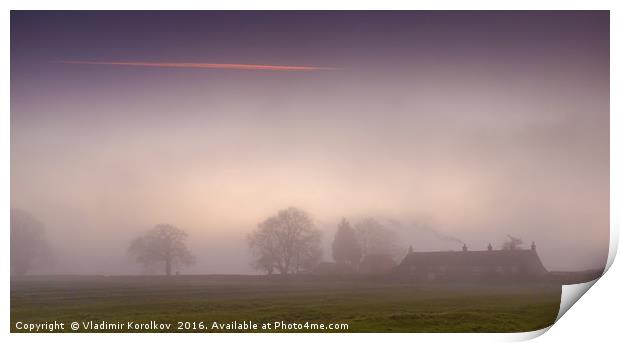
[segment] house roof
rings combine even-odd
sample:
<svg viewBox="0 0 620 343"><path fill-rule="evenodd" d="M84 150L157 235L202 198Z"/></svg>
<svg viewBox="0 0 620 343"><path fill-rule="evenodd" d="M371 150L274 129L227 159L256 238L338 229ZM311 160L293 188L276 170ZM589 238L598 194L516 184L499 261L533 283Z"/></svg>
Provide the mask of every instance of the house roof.
<svg viewBox="0 0 620 343"><path fill-rule="evenodd" d="M535 250L486 250L484 251L445 251L423 252L411 252L404 258L398 267L408 267L415 266L419 268L454 267L476 267L489 268L502 267L506 268L515 267L525 267L532 271L545 273L547 271L542 264Z"/></svg>

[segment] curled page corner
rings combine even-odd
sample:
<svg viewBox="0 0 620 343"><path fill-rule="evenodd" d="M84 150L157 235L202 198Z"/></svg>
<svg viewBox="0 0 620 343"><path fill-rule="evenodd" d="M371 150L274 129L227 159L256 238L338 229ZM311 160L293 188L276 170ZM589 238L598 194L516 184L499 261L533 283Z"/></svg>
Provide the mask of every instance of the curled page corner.
<svg viewBox="0 0 620 343"><path fill-rule="evenodd" d="M614 261L618 247L618 232L612 228L610 235L610 241L607 262L602 275L595 279L587 282L576 284L562 285L561 299L560 306L555 322L556 322L580 299L610 268ZM543 329L543 333L547 329Z"/></svg>
<svg viewBox="0 0 620 343"><path fill-rule="evenodd" d="M510 336L506 336L506 340L512 342L519 342L528 341L538 337L542 335L546 332L548 331L551 326L552 325L548 326L548 327L533 331L524 332L512 334Z"/></svg>
<svg viewBox="0 0 620 343"><path fill-rule="evenodd" d="M591 281L583 283L578 284L562 285L562 289L560 307L558 314L555 321L556 322L590 289L600 278L598 278Z"/></svg>
<svg viewBox="0 0 620 343"><path fill-rule="evenodd" d="M619 227L616 225L612 224L610 232L610 240L609 247L608 256L605 268L603 272L603 274L607 272L613 263L615 259L617 253L618 247L618 243L620 234L618 229L613 229Z"/></svg>
<svg viewBox="0 0 620 343"><path fill-rule="evenodd" d="M587 282L575 284L562 285L561 299L560 306L555 322L556 322L587 292L609 269L613 263L618 249L618 230L612 229L616 226L611 226L608 256L606 265L602 273L599 277Z"/></svg>

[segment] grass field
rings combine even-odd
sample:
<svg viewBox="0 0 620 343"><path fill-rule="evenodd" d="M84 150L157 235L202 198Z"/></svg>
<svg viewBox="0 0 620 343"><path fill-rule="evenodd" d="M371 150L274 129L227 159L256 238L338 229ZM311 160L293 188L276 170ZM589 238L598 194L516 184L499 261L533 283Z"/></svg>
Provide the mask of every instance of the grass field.
<svg viewBox="0 0 620 343"><path fill-rule="evenodd" d="M32 277L11 281L11 332L24 332L16 328L17 322L28 323L60 322L65 323L64 331L72 331L68 325L75 320L80 323L79 331L102 332L150 332L154 331L227 332L251 331L372 332L515 332L541 329L553 323L559 308L561 289L560 284L460 284L421 284L352 280L278 280L248 276L195 276L157 277ZM117 323L146 323L153 321L172 324L170 329L133 329L127 328L102 330L84 329L83 324L91 321ZM307 328L284 330L261 330L262 324L282 321L289 323L333 323L348 324L347 328L338 330ZM213 322L225 324L232 322L252 321L259 324L258 330L212 329ZM179 330L179 322L190 322L180 326L189 326L190 330Z"/></svg>

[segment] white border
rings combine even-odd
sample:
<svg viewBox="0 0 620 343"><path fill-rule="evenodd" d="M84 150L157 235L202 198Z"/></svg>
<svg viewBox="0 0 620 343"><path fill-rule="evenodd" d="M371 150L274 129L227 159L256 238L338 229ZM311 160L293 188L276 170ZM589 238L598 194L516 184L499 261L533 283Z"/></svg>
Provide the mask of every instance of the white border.
<svg viewBox="0 0 620 343"><path fill-rule="evenodd" d="M444 1L440 3L429 1L396 1L390 0L372 1L364 0L347 2L330 0L316 0L308 2L279 1L275 0L245 1L234 0L205 3L186 0L164 1L133 1L109 0L104 2L68 0L40 1L13 1L3 2L5 9L2 13L2 64L5 78L1 101L3 109L0 124L0 157L4 164L0 171L4 186L0 201L0 218L8 236L10 199L10 140L9 135L10 121L10 81L7 77L10 73L9 53L10 21L9 10L59 9L174 9L178 10L219 9L310 9L389 10L393 9L442 10L473 10L477 9L512 10L520 9L525 10L611 10L611 55L617 57L618 26L614 19L618 1L552 1L538 0L506 1ZM617 250L619 225L618 212L612 211L610 251L606 269L610 269L601 282L593 286L593 291L588 293L573 311L569 311L559 322L549 329L549 334L541 336L541 340L558 341L580 339L591 339L595 336L615 338L618 308L617 292L620 287L617 267L610 268ZM462 342L507 341L530 339L544 333L547 329L536 332L516 334L352 334L311 334L210 334L206 336L198 334L174 334L175 339L203 341L207 339L216 341L234 339L282 341L294 339L300 342L306 341L314 343L318 335L327 340L360 339L378 340L388 338L394 341L406 341L417 340L442 342L458 340ZM72 335L46 334L33 335L17 334L8 334L10 318L9 295L9 239L3 239L1 249L3 253L2 274L3 281L0 286L3 292L1 318L5 328L4 334L15 340L87 340L100 341L111 339L109 335L89 334ZM618 160L620 150L618 135L620 134L617 107L612 96L611 107L611 209L620 209L619 198L619 185L617 179L620 170ZM611 94L619 94L616 85L618 73L612 58ZM154 334L140 334L140 339L151 339L157 341L169 340L166 335ZM132 339L131 334L113 334L116 339L127 340Z"/></svg>

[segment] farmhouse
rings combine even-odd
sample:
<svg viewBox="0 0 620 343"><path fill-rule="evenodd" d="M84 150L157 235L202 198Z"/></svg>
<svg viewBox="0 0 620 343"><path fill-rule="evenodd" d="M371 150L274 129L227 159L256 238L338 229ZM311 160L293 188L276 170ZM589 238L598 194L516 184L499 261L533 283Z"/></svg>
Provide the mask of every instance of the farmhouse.
<svg viewBox="0 0 620 343"><path fill-rule="evenodd" d="M469 251L466 245L463 245L462 251L449 251L415 252L410 248L406 256L395 270L398 275L421 280L431 280L480 279L529 279L538 278L546 275L547 271L541 262L536 251L536 246L533 242L530 249L493 250L490 244L486 250L480 251Z"/></svg>

